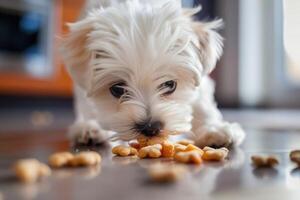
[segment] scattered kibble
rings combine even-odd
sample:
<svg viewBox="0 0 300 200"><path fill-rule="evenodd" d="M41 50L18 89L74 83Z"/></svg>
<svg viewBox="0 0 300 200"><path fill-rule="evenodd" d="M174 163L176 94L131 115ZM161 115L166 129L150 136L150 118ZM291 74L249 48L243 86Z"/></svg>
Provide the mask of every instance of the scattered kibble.
<svg viewBox="0 0 300 200"><path fill-rule="evenodd" d="M202 150L198 147L192 144L188 144L184 150L184 152L196 150L194 151L198 151L201 156L202 156L204 152L202 151L204 150Z"/></svg>
<svg viewBox="0 0 300 200"><path fill-rule="evenodd" d="M33 183L39 180L40 178L48 176L51 174L51 170L50 169L46 164L42 163L35 159L22 159L18 161L17 161L15 165L14 166L14 170L16 175L22 182L27 183Z"/></svg>
<svg viewBox="0 0 300 200"><path fill-rule="evenodd" d="M185 150L186 148L186 146L181 144L176 143L175 142L174 147L176 154L177 152L181 152Z"/></svg>
<svg viewBox="0 0 300 200"><path fill-rule="evenodd" d="M100 154L94 151L82 151L82 152L75 154L73 154L69 152L58 152L51 155L48 160L50 166L56 168L62 167L66 167L73 166L71 167L84 166L90 166L99 164L101 162L101 158Z"/></svg>
<svg viewBox="0 0 300 200"><path fill-rule="evenodd" d="M117 145L119 146L115 146L112 150L112 153L117 155L118 156L128 156L137 155L138 153L136 149L132 147L128 147L123 145Z"/></svg>
<svg viewBox="0 0 300 200"><path fill-rule="evenodd" d="M49 157L48 162L51 167L57 167L55 168L61 167L68 166L71 160L74 159L74 155L72 153L68 152L58 152L53 154Z"/></svg>
<svg viewBox="0 0 300 200"><path fill-rule="evenodd" d="M130 147L137 149L138 151L141 147L141 146L138 142L129 142L129 146L132 146Z"/></svg>
<svg viewBox="0 0 300 200"><path fill-rule="evenodd" d="M92 166L100 164L101 160L101 157L99 153L92 151L84 151L79 153L73 156L75 157L70 161L70 165L75 167L80 166Z"/></svg>
<svg viewBox="0 0 300 200"><path fill-rule="evenodd" d="M205 147L204 149L203 147L203 152L204 152L202 156L202 159L206 161L221 161L225 159L228 155L229 150L228 149L224 147L222 148L216 149L209 147Z"/></svg>
<svg viewBox="0 0 300 200"><path fill-rule="evenodd" d="M176 143L186 146L190 144L194 145L196 143L192 140L187 139L183 139L179 141Z"/></svg>
<svg viewBox="0 0 300 200"><path fill-rule="evenodd" d="M141 158L157 158L161 157L162 153L161 154L162 146L161 144L154 144L156 145L152 145L144 147L139 150L138 155Z"/></svg>
<svg viewBox="0 0 300 200"><path fill-rule="evenodd" d="M173 157L175 152L174 147L175 146L171 143L167 141L165 141L162 145L162 157L166 157L168 158Z"/></svg>
<svg viewBox="0 0 300 200"><path fill-rule="evenodd" d="M137 137L137 142L139 143L140 147L144 147L157 144L161 144L165 142L168 138L167 136L163 135L151 137L148 137L141 135Z"/></svg>
<svg viewBox="0 0 300 200"><path fill-rule="evenodd" d="M200 164L202 163L202 160L201 155L198 150L193 150L189 151L181 152L176 153L174 157L175 161L183 163L187 163Z"/></svg>
<svg viewBox="0 0 300 200"><path fill-rule="evenodd" d="M252 157L251 155L252 164L256 167L274 167L279 164L279 161L277 157L273 156L267 156L253 155Z"/></svg>
<svg viewBox="0 0 300 200"><path fill-rule="evenodd" d="M293 150L295 151L291 151L289 157L290 155L290 160L297 164L299 167L300 165L300 150Z"/></svg>

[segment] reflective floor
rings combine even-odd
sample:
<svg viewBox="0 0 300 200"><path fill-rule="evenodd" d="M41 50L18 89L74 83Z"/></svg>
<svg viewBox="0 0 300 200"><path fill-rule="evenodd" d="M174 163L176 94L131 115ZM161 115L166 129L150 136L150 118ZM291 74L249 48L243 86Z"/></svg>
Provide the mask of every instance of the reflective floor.
<svg viewBox="0 0 300 200"><path fill-rule="evenodd" d="M26 132L0 132L0 199L80 199L127 200L168 199L172 200L201 199L288 199L300 199L300 170L289 159L289 152L294 149L300 149L300 132L292 131L261 130L248 128L246 142L238 149L233 149L230 154L229 160L223 163L205 163L199 166L189 166L189 174L182 180L173 184L157 184L150 182L145 169L152 164L159 162L173 162L165 159L151 159L139 160L135 158L127 158L113 157L110 152L111 147L109 144L99 147L71 147L65 136L65 130L50 131L51 129ZM78 151L86 148L93 149L100 152L103 158L101 166L92 168L68 169L54 170L52 176L36 184L26 185L18 182L14 177L10 168L13 162L20 158L29 157L34 157L46 162L49 155L54 152L64 150ZM274 169L256 169L251 166L250 157L254 154L276 154L280 159L280 165Z"/></svg>

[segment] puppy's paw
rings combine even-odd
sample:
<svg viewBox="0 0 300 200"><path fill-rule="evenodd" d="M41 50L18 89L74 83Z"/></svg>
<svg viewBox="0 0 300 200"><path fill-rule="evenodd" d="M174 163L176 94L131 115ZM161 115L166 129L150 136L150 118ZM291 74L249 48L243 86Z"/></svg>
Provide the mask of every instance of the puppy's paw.
<svg viewBox="0 0 300 200"><path fill-rule="evenodd" d="M240 125L236 123L232 123L224 122L224 123L208 125L202 127L195 132L196 137L195 140L197 146L202 147L208 146L215 147L228 147L232 145L240 145L244 139L245 138L245 134L243 130L240 126Z"/></svg>
<svg viewBox="0 0 300 200"><path fill-rule="evenodd" d="M97 122L93 120L88 120L90 121L78 122L75 123L70 127L69 132L69 136L75 144L91 145L95 144L99 144L104 143L106 138L107 138L107 134L105 130L101 129L101 128Z"/></svg>

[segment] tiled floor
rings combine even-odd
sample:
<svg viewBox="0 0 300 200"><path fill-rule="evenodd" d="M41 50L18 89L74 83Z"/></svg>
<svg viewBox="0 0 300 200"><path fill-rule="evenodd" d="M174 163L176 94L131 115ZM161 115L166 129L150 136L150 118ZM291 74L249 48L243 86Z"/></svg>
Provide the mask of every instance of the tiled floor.
<svg viewBox="0 0 300 200"><path fill-rule="evenodd" d="M300 148L300 131L283 129L277 130L267 130L256 127L252 128L248 126L246 142L240 148L232 150L228 161L222 164L214 163L205 163L200 166L189 166L190 172L184 179L174 184L155 184L149 181L146 171L147 167L156 162L170 162L172 161L158 159L154 160L139 160L135 158L123 158L113 157L110 152L110 146L94 147L103 157L101 167L85 169L63 169L53 171L53 175L39 183L31 185L25 185L17 182L9 168L16 159L26 157L34 157L46 162L48 155L55 151L66 150L78 151L78 148L72 148L65 136L65 128L41 128L28 131L0 132L0 199L72 199L135 200L172 199L176 200L199 199L273 199L300 199L300 169L290 162L288 156L291 149ZM251 166L250 156L254 154L276 154L280 159L280 165L274 169L256 169ZM230 112L230 118L235 119Z"/></svg>

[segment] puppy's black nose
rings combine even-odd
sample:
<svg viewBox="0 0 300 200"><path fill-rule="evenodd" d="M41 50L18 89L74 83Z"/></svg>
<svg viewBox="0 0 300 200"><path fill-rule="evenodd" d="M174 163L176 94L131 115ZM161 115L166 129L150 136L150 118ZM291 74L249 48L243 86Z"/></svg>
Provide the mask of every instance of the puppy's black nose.
<svg viewBox="0 0 300 200"><path fill-rule="evenodd" d="M162 128L162 123L160 121L156 121L152 122L147 121L147 122L138 123L135 125L137 130L138 131L142 134L149 137L153 136L158 135L160 131Z"/></svg>

